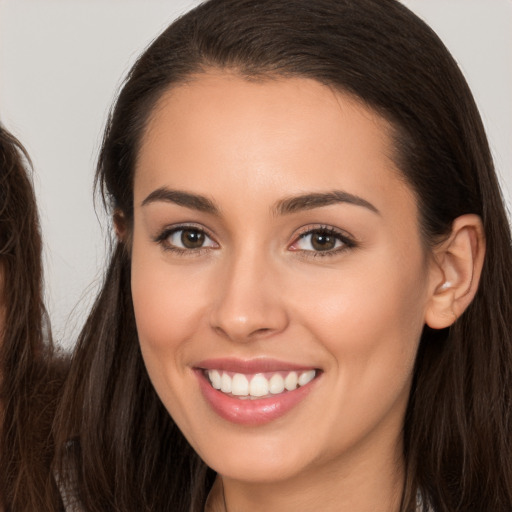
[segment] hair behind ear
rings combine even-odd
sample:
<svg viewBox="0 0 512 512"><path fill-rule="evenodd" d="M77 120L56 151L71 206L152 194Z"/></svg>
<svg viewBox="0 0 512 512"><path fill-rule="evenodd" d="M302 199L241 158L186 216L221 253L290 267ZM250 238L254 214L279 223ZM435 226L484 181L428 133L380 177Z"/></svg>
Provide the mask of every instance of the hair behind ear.
<svg viewBox="0 0 512 512"><path fill-rule="evenodd" d="M419 487L425 499L425 510L437 510L479 512L483 510L511 510L512 504L512 335L512 257L510 231L505 215L493 214L483 220L486 227L485 254L477 288L477 273L469 287L463 286L450 292L451 284L443 288L442 264L440 268L437 293L453 293L448 303L456 302L465 309L456 320L450 312L444 316L446 323L444 328L435 329L426 324L417 357L415 373L405 424L404 441L409 477L406 481L405 500L411 502ZM440 246L440 251L450 247L450 237L445 247ZM457 227L464 224L454 224L453 233L457 233ZM446 297L440 297L441 306L446 301ZM468 306L464 304L474 295Z"/></svg>

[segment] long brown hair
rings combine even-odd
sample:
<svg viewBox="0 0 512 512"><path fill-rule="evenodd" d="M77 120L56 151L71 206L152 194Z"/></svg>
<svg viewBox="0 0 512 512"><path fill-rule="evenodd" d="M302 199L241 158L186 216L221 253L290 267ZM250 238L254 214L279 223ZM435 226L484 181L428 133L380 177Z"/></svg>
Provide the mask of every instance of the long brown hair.
<svg viewBox="0 0 512 512"><path fill-rule="evenodd" d="M482 122L467 83L447 49L429 27L396 0L210 0L177 20L155 40L131 69L108 120L97 170L97 181L110 212L121 211L130 226L133 215L133 176L140 142L154 105L165 91L210 68L226 69L247 78L308 77L357 97L389 121L395 132L396 162L418 199L424 243L430 245L450 231L454 218L470 212L482 217L488 251L479 288L473 303L451 328L437 331L425 328L417 357L414 380L404 426L405 488L400 511L415 511L417 493L422 494L424 511L431 505L437 512L508 511L512 508L512 337L512 255L510 230ZM162 510L201 511L213 475L193 452L158 399L146 373L138 344L131 299L129 247L116 244L101 292L80 337L62 407L60 442L69 441L65 453L66 466L73 468L78 493L87 510L158 511Z"/></svg>
<svg viewBox="0 0 512 512"><path fill-rule="evenodd" d="M0 337L0 505L6 511L54 511L58 509L58 493L51 474L52 447L51 430L58 392L64 378L65 362L57 357L54 353L42 298L41 240L36 203L29 175L30 159L21 144L0 125L0 268L4 282L2 300L4 304L3 328Z"/></svg>

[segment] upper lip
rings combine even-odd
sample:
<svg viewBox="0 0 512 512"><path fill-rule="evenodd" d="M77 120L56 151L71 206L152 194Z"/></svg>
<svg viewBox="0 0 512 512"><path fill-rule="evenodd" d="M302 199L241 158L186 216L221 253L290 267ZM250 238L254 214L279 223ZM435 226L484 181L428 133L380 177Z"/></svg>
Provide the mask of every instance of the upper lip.
<svg viewBox="0 0 512 512"><path fill-rule="evenodd" d="M270 358L256 358L248 360L233 358L217 358L213 359L207 359L200 362L195 365L196 368L207 370L219 370L237 373L249 374L282 371L303 371L315 369L315 366L292 363Z"/></svg>

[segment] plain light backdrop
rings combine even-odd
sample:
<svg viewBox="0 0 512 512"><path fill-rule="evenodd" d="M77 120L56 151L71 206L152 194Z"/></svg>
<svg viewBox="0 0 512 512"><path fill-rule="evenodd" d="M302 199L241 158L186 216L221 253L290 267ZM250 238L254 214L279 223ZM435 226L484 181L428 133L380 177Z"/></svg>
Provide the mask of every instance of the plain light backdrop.
<svg viewBox="0 0 512 512"><path fill-rule="evenodd" d="M34 182L38 199L45 245L45 292L55 338L66 347L72 346L101 282L109 236L108 223L99 204L94 209L92 192L95 162L107 113L124 76L140 52L177 16L199 2L193 0L0 0L0 121L22 141L32 158L35 170ZM508 206L512 203L512 0L404 0L405 4L431 25L454 55L466 76L481 111Z"/></svg>

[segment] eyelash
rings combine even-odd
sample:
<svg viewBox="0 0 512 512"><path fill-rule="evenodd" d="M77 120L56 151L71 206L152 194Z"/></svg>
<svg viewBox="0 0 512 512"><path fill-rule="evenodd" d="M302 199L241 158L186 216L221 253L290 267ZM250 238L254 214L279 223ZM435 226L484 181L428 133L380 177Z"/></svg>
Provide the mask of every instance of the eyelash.
<svg viewBox="0 0 512 512"><path fill-rule="evenodd" d="M340 247L321 251L298 249L289 249L301 254L304 258L330 257L338 255L343 252L351 249L357 247L357 243L349 236L343 232L330 226L321 225L312 227L310 226L303 228L302 232L297 236L289 247L291 247L308 236L319 233L328 236L333 237L342 244ZM178 255L189 256L198 256L211 249L217 247L206 246L195 248L184 248L178 247L169 243L169 237L181 231L194 231L205 236L218 246L214 239L204 227L192 224L187 224L167 228L154 238L154 242L159 244L163 250L172 252Z"/></svg>

